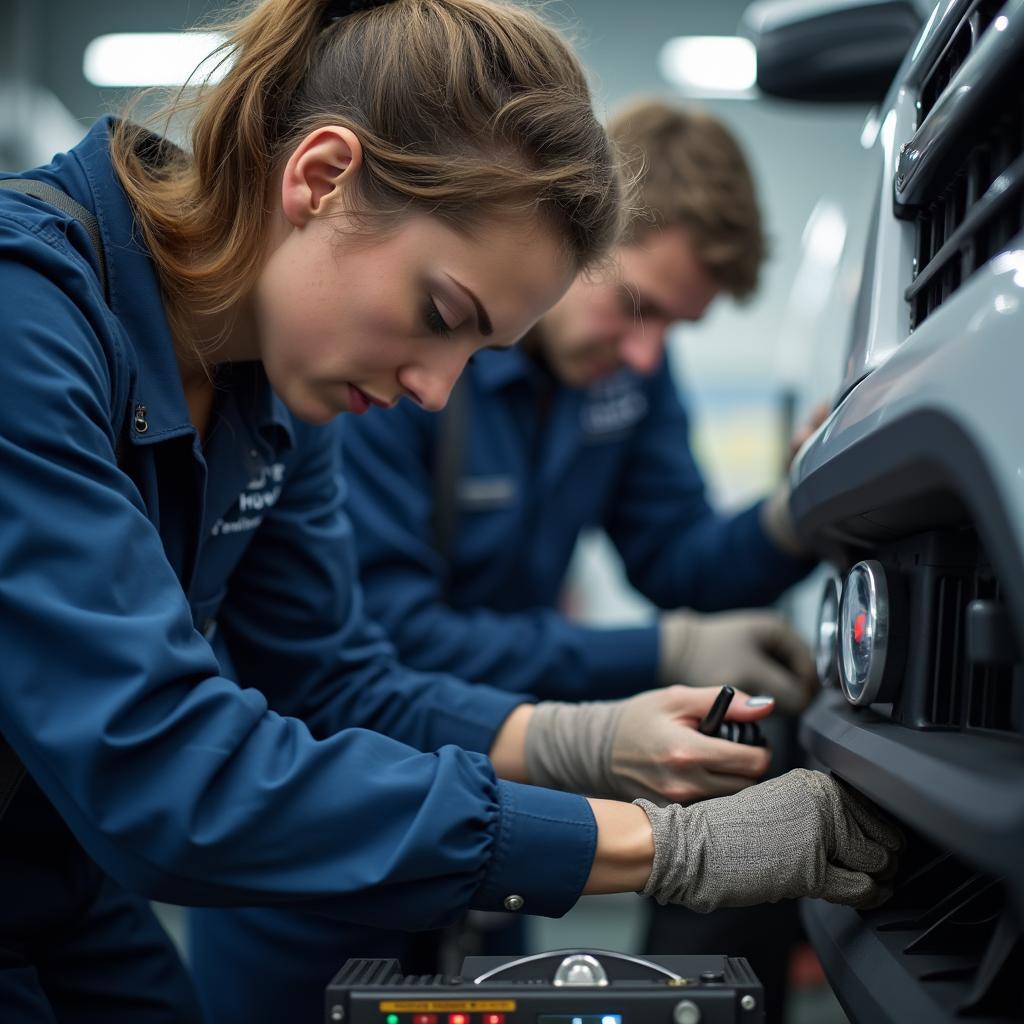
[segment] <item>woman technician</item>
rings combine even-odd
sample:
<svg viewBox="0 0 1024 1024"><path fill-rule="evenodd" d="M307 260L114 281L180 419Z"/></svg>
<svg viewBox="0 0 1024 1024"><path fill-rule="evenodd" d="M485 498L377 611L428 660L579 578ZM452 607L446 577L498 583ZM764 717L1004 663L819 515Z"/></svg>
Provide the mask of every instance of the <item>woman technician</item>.
<svg viewBox="0 0 1024 1024"><path fill-rule="evenodd" d="M532 777L606 797L686 799L745 788L764 770L754 751L698 736L691 727L708 699L670 689L606 705L536 709L520 697L398 667L383 635L365 619L334 464L333 417L405 397L436 410L474 350L512 344L615 239L622 189L576 59L534 15L484 0L403 0L363 10L312 0L265 0L231 30L231 69L197 101L188 154L125 122L101 120L76 148L24 176L63 191L97 220L101 255L80 219L35 196L0 189L0 652L0 734L27 772L0 821L0 1004L5 1022L198 1020L194 994L143 898L191 904L302 903L351 921L415 928L442 924L468 907L562 914L583 891L638 890L701 907L811 893L858 904L877 899L897 838L827 777L806 772L691 808L590 799L522 784ZM711 835L729 854L700 853Z"/></svg>

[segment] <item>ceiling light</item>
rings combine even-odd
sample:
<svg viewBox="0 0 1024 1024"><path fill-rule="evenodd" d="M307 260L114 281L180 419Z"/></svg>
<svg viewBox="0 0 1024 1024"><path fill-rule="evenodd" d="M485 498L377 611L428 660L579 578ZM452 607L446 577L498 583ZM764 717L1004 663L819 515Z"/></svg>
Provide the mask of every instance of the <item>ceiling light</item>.
<svg viewBox="0 0 1024 1024"><path fill-rule="evenodd" d="M83 58L83 72L87 80L98 87L117 87L180 86L193 79L197 85L205 81L216 82L227 72L230 62L221 58L209 59L225 37L216 33L173 32L169 33L122 33L99 36L87 45Z"/></svg>
<svg viewBox="0 0 1024 1024"><path fill-rule="evenodd" d="M738 95L749 94L756 82L756 50L749 40L732 36L683 36L670 39L662 47L658 60L660 72L666 80L690 93Z"/></svg>

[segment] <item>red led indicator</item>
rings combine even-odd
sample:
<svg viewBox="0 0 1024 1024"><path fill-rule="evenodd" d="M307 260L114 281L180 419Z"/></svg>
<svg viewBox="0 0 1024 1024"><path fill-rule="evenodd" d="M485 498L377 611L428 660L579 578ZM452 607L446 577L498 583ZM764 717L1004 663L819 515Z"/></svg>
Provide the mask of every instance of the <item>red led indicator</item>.
<svg viewBox="0 0 1024 1024"><path fill-rule="evenodd" d="M437 1024L438 1020L437 1014L433 1013L418 1013L413 1015L413 1024Z"/></svg>
<svg viewBox="0 0 1024 1024"><path fill-rule="evenodd" d="M853 629L855 642L859 644L862 642L864 636L866 620L866 613L862 612L856 616Z"/></svg>
<svg viewBox="0 0 1024 1024"><path fill-rule="evenodd" d="M483 1024L505 1024L505 1014L501 1013L485 1013L483 1016Z"/></svg>
<svg viewBox="0 0 1024 1024"><path fill-rule="evenodd" d="M462 1013L452 1013L448 1015L448 1024L469 1024L470 1018L468 1014Z"/></svg>

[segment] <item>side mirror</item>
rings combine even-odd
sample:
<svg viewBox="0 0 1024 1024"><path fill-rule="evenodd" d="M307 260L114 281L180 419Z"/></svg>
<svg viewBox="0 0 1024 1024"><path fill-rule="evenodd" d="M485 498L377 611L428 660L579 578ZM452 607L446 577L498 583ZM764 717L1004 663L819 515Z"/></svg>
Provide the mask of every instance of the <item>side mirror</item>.
<svg viewBox="0 0 1024 1024"><path fill-rule="evenodd" d="M910 0L757 0L745 10L738 33L752 40L757 54L757 84L764 95L817 102L878 101L883 98L895 74L925 21L921 8Z"/></svg>

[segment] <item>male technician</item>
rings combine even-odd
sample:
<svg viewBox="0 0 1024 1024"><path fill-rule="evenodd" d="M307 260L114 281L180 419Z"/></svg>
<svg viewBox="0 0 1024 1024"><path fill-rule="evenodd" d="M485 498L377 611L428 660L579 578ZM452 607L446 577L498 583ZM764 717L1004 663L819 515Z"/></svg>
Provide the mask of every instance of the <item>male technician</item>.
<svg viewBox="0 0 1024 1024"><path fill-rule="evenodd" d="M581 278L515 351L479 353L466 369L443 415L431 414L411 403L345 420L343 457L368 609L388 630L405 663L551 699L577 700L619 697L660 684L730 685L773 696L781 710L798 713L814 694L814 669L804 645L778 615L767 611L723 611L770 603L811 568L792 530L785 489L737 514L719 514L707 503L702 476L687 443L688 419L664 351L672 324L699 321L722 292L742 300L755 290L765 247L752 178L741 151L726 127L707 115L648 100L621 112L609 127L628 162L640 172L641 207L608 272ZM602 527L620 552L631 583L662 611L650 627L598 628L573 622L558 607L564 579L579 533L589 527ZM765 942L756 943L757 921L746 910L719 940L717 923L676 910L668 924L672 947L649 952L729 952L751 956L776 1004L781 1003L789 927L776 927L793 910L768 907L752 912L767 918ZM658 911L652 941L665 941L665 917Z"/></svg>
<svg viewBox="0 0 1024 1024"><path fill-rule="evenodd" d="M687 442L688 420L665 355L666 335L672 323L699 321L722 291L743 299L755 290L764 247L753 183L741 151L725 127L707 115L649 101L624 110L609 127L630 165L643 167L640 210L609 271L579 280L515 351L481 351L471 362L444 414L432 415L410 402L347 420L342 429L344 464L369 610L386 628L406 663L541 696L569 700L620 697L664 682L703 686L730 684L775 697L780 708L794 713L806 705L813 691L813 669L805 647L779 617L766 611L700 614L769 603L810 569L790 524L784 492L736 514L720 515L707 504L701 475ZM631 583L663 611L654 625L619 629L596 628L572 622L558 608L566 570L580 530L602 526L619 550Z"/></svg>

